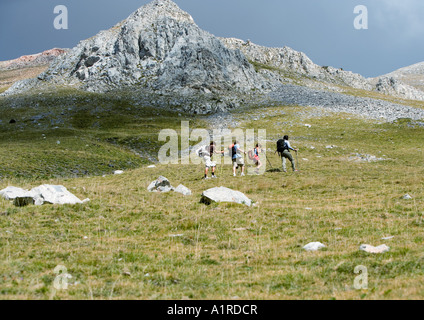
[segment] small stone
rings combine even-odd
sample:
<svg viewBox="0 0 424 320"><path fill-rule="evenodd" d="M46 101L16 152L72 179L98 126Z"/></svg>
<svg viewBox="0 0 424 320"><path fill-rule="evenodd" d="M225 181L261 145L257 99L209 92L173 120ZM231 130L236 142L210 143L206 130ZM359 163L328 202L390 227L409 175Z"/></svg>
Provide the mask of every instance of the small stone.
<svg viewBox="0 0 424 320"><path fill-rule="evenodd" d="M304 250L309 251L316 251L322 248L323 248L327 247L323 244L319 242L311 242L303 247Z"/></svg>
<svg viewBox="0 0 424 320"><path fill-rule="evenodd" d="M183 185L181 183L176 189L175 187L175 192L183 194L185 196L190 196L192 193L192 191Z"/></svg>
<svg viewBox="0 0 424 320"><path fill-rule="evenodd" d="M125 172L121 170L118 170L114 171L115 176L116 175L120 175L124 173Z"/></svg>
<svg viewBox="0 0 424 320"><path fill-rule="evenodd" d="M384 253L389 251L390 249L391 248L385 245L381 245L377 247L372 246L367 244L362 244L359 249L359 250L364 251L370 253Z"/></svg>
<svg viewBox="0 0 424 320"><path fill-rule="evenodd" d="M406 194L401 198L405 200L409 200L413 199L412 196L408 195L410 194Z"/></svg>
<svg viewBox="0 0 424 320"><path fill-rule="evenodd" d="M382 240L389 240L394 238L394 236L388 236L390 237L384 237L380 239Z"/></svg>

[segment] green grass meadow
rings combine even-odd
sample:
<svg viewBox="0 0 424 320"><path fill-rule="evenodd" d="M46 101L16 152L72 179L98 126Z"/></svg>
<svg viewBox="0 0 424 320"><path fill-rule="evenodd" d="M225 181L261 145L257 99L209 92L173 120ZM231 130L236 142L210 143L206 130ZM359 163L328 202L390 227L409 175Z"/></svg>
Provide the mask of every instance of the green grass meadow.
<svg viewBox="0 0 424 320"><path fill-rule="evenodd" d="M217 166L218 179L202 180L204 167L200 165L166 165L156 164L156 168L146 168L152 162L142 156L157 154L162 142L158 142L159 131L164 128L179 129L182 120L190 121L191 128L208 128L208 117L191 117L145 107L138 107L112 99L105 105L98 96L88 94L73 101L73 108L68 110L69 98L58 102L53 98L28 99L28 107L6 108L5 100L0 100L0 190L8 186L31 188L44 183L63 185L81 199L90 198L90 202L77 205L54 205L15 207L10 201L0 200L0 299L422 299L424 294L424 128L405 118L391 124L368 120L346 114L317 113L314 108L284 106L243 110L231 113L241 129L267 129L268 149L274 149L276 140L287 133L298 150L299 173L269 171L258 176L232 177L231 165ZM200 203L201 192L216 186L223 186L243 192L256 203L251 207L226 203L206 205ZM192 190L193 195L148 193L147 186L160 175L167 177L175 187L181 183ZM57 265L65 266L71 276L67 290L55 290L53 284L57 274L53 271ZM368 271L368 289L354 289L355 266L364 265ZM370 254L359 250L360 244L389 245L390 251L383 254ZM373 155L387 160L374 162L356 162L349 159L357 153ZM302 247L313 240L324 243L327 247L317 252L305 252ZM281 160L272 152L267 152L273 168L281 168ZM113 175L113 170L124 169L123 175ZM42 119L32 119L39 113L46 114ZM401 199L408 192L413 200ZM17 123L8 124L13 117Z"/></svg>

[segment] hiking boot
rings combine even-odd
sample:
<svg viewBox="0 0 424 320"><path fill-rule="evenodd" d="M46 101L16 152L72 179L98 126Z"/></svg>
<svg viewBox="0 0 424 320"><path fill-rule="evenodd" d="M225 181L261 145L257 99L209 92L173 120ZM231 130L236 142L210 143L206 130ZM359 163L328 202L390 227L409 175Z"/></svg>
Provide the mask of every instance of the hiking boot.
<svg viewBox="0 0 424 320"><path fill-rule="evenodd" d="M241 173L241 176L245 176L245 174L243 173Z"/></svg>
<svg viewBox="0 0 424 320"><path fill-rule="evenodd" d="M214 179L218 177L217 176L214 175L210 178Z"/></svg>
<svg viewBox="0 0 424 320"><path fill-rule="evenodd" d="M208 177L204 177L204 180L211 179Z"/></svg>

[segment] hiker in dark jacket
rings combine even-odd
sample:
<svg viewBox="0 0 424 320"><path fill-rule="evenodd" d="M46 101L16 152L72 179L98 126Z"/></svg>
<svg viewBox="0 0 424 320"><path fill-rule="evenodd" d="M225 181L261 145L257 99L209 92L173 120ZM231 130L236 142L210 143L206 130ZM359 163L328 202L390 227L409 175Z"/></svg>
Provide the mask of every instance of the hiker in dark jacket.
<svg viewBox="0 0 424 320"><path fill-rule="evenodd" d="M299 150L297 149L292 148L290 144L288 135L285 135L283 139L284 139L284 149L281 153L280 151L280 155L282 159L282 167L284 172L287 172L286 167L286 159L287 159L291 162L292 168L294 172L298 171L295 166L295 162L292 155L291 156L290 150L292 150L296 152Z"/></svg>

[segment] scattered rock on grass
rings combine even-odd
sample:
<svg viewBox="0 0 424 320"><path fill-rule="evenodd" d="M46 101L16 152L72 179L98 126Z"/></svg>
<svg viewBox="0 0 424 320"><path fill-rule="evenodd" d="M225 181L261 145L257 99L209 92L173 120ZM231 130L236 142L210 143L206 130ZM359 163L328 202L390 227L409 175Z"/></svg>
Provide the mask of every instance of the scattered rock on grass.
<svg viewBox="0 0 424 320"><path fill-rule="evenodd" d="M156 180L150 183L150 184L147 189L148 189L149 192L160 192L164 193L172 191L174 189L171 185L169 180L165 177L161 176L158 176L160 177Z"/></svg>
<svg viewBox="0 0 424 320"><path fill-rule="evenodd" d="M359 162L375 162L388 160L384 158L377 158L376 156L367 154L361 154L357 153L353 156L351 156L347 159L350 161Z"/></svg>
<svg viewBox="0 0 424 320"><path fill-rule="evenodd" d="M192 194L191 190L184 186L185 185L180 184L174 191L182 194L186 196L188 196Z"/></svg>
<svg viewBox="0 0 424 320"><path fill-rule="evenodd" d="M31 196L28 190L26 190L19 188L11 186L8 187L0 191L0 196L4 198L6 200L13 200L18 197L26 197Z"/></svg>
<svg viewBox="0 0 424 320"><path fill-rule="evenodd" d="M64 186L58 185L41 185L41 186L34 188L29 191L11 186L4 189L0 191L0 195L6 200L14 200L15 206L24 206L32 204L41 205L45 203L54 204L72 204L83 203L89 201L89 199L85 199L84 202L68 191Z"/></svg>
<svg viewBox="0 0 424 320"><path fill-rule="evenodd" d="M125 172L121 170L118 170L114 171L115 176L116 175L120 175L124 173Z"/></svg>
<svg viewBox="0 0 424 320"><path fill-rule="evenodd" d="M244 204L251 207L252 202L247 196L240 192L222 186L213 188L207 190L202 193L202 197L200 202L208 205L214 202L231 202L235 203Z"/></svg>
<svg viewBox="0 0 424 320"><path fill-rule="evenodd" d="M384 237L380 239L382 240L389 240L394 238L394 236L388 236L390 237Z"/></svg>
<svg viewBox="0 0 424 320"><path fill-rule="evenodd" d="M412 196L408 195L410 194L406 194L401 198L405 200L409 200L413 199Z"/></svg>
<svg viewBox="0 0 424 320"><path fill-rule="evenodd" d="M60 185L42 185L31 190L31 191L35 196L35 198L43 198L44 203L57 204L63 205L64 204L79 204L83 203L81 200L67 190L64 186Z"/></svg>
<svg viewBox="0 0 424 320"><path fill-rule="evenodd" d="M172 234L168 236L172 238L178 237L182 237L185 235L183 234Z"/></svg>
<svg viewBox="0 0 424 320"><path fill-rule="evenodd" d="M325 245L319 242L311 242L303 247L304 250L309 251L317 251L321 249L326 247Z"/></svg>
<svg viewBox="0 0 424 320"><path fill-rule="evenodd" d="M384 253L389 251L390 249L391 248L386 245L381 245L377 247L372 246L367 244L362 244L359 249L359 250L364 251L370 253Z"/></svg>

